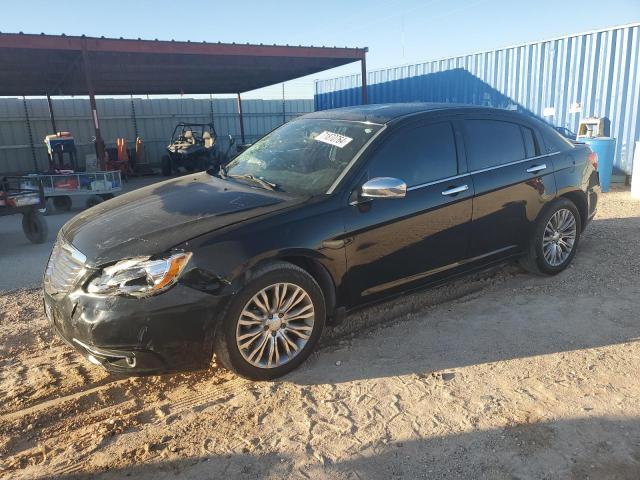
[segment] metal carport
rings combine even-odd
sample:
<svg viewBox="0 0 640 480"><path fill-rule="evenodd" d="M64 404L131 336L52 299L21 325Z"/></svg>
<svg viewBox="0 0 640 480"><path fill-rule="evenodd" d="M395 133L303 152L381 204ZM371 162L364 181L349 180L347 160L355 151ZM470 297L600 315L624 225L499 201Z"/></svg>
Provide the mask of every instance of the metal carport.
<svg viewBox="0 0 640 480"><path fill-rule="evenodd" d="M360 60L363 74L362 101L367 104L366 83L366 48L351 48L241 44L124 39L29 34L0 34L0 96L48 96L52 126L56 130L50 98L54 95L88 95L94 120L97 156L104 167L104 144L94 95L167 94L237 94L242 136L244 131L242 116L241 93L311 74Z"/></svg>

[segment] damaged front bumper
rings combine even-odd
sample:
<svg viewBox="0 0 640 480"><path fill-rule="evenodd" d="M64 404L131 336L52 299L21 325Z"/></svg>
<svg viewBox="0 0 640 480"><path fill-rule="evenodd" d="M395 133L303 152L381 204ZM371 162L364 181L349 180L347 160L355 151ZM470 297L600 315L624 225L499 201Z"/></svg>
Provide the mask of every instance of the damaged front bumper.
<svg viewBox="0 0 640 480"><path fill-rule="evenodd" d="M133 298L118 296L91 295L79 289L63 296L53 296L44 292L45 311L50 322L65 342L80 352L92 363L99 364L112 372L132 374L152 373L205 368L211 360L215 327L225 298L178 284L164 293L146 298Z"/></svg>

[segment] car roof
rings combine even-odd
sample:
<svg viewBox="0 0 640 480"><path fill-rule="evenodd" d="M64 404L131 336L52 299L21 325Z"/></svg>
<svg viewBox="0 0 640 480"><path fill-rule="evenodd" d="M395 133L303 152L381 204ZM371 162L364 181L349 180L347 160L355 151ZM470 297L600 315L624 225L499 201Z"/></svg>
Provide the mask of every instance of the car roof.
<svg viewBox="0 0 640 480"><path fill-rule="evenodd" d="M474 105L451 103L439 103L413 102L411 103L396 103L374 104L346 107L315 112L305 115L299 118L310 118L344 120L355 121L366 121L374 123L385 124L407 116L435 111L464 112L480 111L487 112L494 111L504 113L506 110Z"/></svg>

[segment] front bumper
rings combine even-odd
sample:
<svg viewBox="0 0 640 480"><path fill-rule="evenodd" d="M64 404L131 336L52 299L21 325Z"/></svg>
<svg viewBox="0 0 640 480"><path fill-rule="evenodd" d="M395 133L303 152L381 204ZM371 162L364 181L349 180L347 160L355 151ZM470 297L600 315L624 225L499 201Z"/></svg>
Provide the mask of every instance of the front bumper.
<svg viewBox="0 0 640 480"><path fill-rule="evenodd" d="M92 363L99 364L111 372L134 374L151 373L205 368L211 359L215 327L225 299L178 284L166 292L147 298L135 298L93 295L77 290L62 296L54 296L44 293L45 312L52 325L65 342L80 352Z"/></svg>

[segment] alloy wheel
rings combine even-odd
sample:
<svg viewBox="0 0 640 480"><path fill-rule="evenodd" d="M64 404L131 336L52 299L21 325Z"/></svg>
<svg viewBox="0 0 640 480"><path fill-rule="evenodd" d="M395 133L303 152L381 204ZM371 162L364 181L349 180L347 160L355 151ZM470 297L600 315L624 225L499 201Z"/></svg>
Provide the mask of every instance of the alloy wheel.
<svg viewBox="0 0 640 480"><path fill-rule="evenodd" d="M258 368L273 368L281 366L287 363L300 353L310 339L314 327L315 311L310 295L301 287L290 283L278 283L266 287L257 292L247 303L243 309L238 320L236 330L236 341L238 349L245 361Z"/></svg>
<svg viewBox="0 0 640 480"><path fill-rule="evenodd" d="M573 250L577 233L577 226L575 216L570 210L563 208L555 212L548 221L544 231L542 243L544 257L547 263L554 267L558 266L565 262Z"/></svg>

